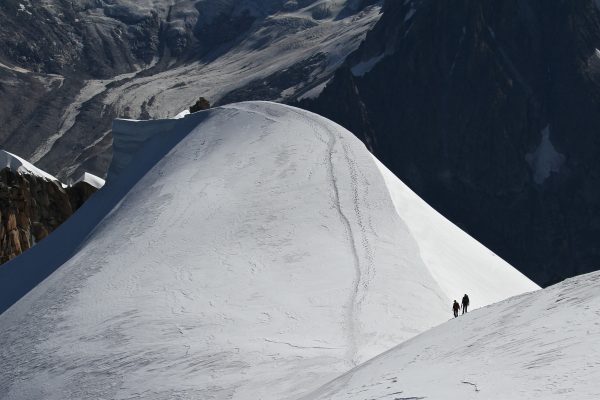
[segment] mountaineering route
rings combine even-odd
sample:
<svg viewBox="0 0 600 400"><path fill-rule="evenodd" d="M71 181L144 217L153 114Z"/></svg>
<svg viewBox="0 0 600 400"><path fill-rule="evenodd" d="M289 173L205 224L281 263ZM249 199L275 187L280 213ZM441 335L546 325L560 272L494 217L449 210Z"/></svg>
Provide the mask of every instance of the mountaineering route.
<svg viewBox="0 0 600 400"><path fill-rule="evenodd" d="M335 172L334 157L338 143L335 133L324 124L317 124L300 112L295 111L312 129L317 139L327 145L325 160L329 177L333 191L333 204L339 215L345 230L352 254L355 276L352 287L352 292L348 302L346 320L349 346L346 357L355 366L360 362L356 358L358 346L358 333L360 329L357 325L357 320L368 289L373 269L372 251L366 236L366 230L363 223L359 204L358 177L357 169L348 154L349 146L343 145L344 157L351 179L351 188L354 216L361 231L361 242L367 261L365 267L361 262L355 234L350 219L342 208L340 197L340 190ZM322 130L326 132L328 139L324 139L321 134Z"/></svg>
<svg viewBox="0 0 600 400"><path fill-rule="evenodd" d="M469 385L474 387L475 392L479 392L480 390L477 385L477 384L467 381L462 381L461 383Z"/></svg>

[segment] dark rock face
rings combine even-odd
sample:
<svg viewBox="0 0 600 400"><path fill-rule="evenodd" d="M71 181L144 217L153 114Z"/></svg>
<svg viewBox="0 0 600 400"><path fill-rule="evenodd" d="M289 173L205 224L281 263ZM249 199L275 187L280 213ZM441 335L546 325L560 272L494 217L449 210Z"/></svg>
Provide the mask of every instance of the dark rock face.
<svg viewBox="0 0 600 400"><path fill-rule="evenodd" d="M63 188L56 182L46 180L36 176L16 173L5 167L0 172L0 263L6 262L22 253L47 236L75 212L97 189L85 182L80 182L71 187Z"/></svg>
<svg viewBox="0 0 600 400"><path fill-rule="evenodd" d="M360 48L348 58L318 99L302 102L301 106L331 118L356 133L388 167L431 205L538 283L544 285L600 267L600 161L600 13L594 0L571 1L519 0L462 0L450 2L432 0L386 1L382 17Z"/></svg>
<svg viewBox="0 0 600 400"><path fill-rule="evenodd" d="M165 10L143 9L134 5L125 7L114 1L108 3L92 0L77 1L61 0L47 2L6 0L0 3L0 108L0 117L3 127L0 131L0 144L24 156L46 169L57 173L57 160L76 162L72 157L84 157L81 167L72 173L80 173L84 170L106 170L111 155L102 155L110 146L109 125L117 113L102 103L104 90L97 90L84 99L82 104L73 104L89 80L105 79L132 72L153 62L165 49L163 37L168 29L164 23ZM54 144L58 151L36 155L36 149L50 137L62 131L72 134ZM78 121L65 122L65 116L76 109ZM90 136L100 140L95 148L88 148Z"/></svg>

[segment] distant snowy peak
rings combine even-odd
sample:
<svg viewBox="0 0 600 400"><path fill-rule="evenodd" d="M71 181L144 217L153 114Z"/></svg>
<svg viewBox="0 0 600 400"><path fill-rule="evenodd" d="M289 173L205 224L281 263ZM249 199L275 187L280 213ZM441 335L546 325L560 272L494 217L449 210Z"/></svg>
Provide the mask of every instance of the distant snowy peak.
<svg viewBox="0 0 600 400"><path fill-rule="evenodd" d="M25 174L33 175L52 181L58 181L57 178L40 169L36 167L32 164L18 156L4 150L0 150L0 168L8 168L14 172Z"/></svg>

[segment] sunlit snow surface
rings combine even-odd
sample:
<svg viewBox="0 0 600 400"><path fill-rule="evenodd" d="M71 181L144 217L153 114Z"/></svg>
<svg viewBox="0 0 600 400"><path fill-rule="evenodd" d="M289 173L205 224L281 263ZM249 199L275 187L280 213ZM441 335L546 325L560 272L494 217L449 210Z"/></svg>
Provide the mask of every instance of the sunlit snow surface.
<svg viewBox="0 0 600 400"><path fill-rule="evenodd" d="M57 178L36 167L32 164L18 156L4 150L0 150L0 169L8 168L12 171L17 173L34 175L51 181L57 181Z"/></svg>
<svg viewBox="0 0 600 400"><path fill-rule="evenodd" d="M82 175L71 184L74 185L80 182L85 182L94 187L97 189L99 189L103 187L106 181L94 175L87 172L84 172Z"/></svg>
<svg viewBox="0 0 600 400"><path fill-rule="evenodd" d="M471 292L476 307L538 287L448 222L377 164L361 142L340 126L308 112L272 103L251 102L200 112L176 120L115 122L115 168L107 184L58 230L27 253L0 268L0 304L9 302L35 280L33 276L61 267L0 316L0 399L293 399L302 396L363 361L435 325L448 320L452 297ZM477 291L474 277L482 275L486 290ZM137 150L128 164L119 158Z"/></svg>
<svg viewBox="0 0 600 400"><path fill-rule="evenodd" d="M574 278L544 290L519 296L473 312L429 331L360 366L302 399L305 400L422 399L435 400L461 400L478 399L495 400L518 399L561 399L594 400L600 397L600 272Z"/></svg>

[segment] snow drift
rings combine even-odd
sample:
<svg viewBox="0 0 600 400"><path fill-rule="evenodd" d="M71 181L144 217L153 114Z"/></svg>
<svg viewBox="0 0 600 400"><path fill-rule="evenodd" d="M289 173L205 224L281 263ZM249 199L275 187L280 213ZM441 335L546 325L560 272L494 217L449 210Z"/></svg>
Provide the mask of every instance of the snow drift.
<svg viewBox="0 0 600 400"><path fill-rule="evenodd" d="M384 350L448 319L452 298L469 292L476 307L538 287L440 216L372 158L362 143L340 126L309 112L273 103L248 102L192 114L180 119L157 121L115 121L115 156L107 184L62 227L32 250L0 269L0 303L6 311L0 317L0 399L33 399L132 398L291 399L300 396Z"/></svg>
<svg viewBox="0 0 600 400"><path fill-rule="evenodd" d="M448 400L482 399L491 400L520 399L598 399L600 395L600 343L598 339L600 332L600 272L573 278L549 288L515 297L476 311L433 329L403 344L351 371L303 398L303 400L414 399Z"/></svg>

